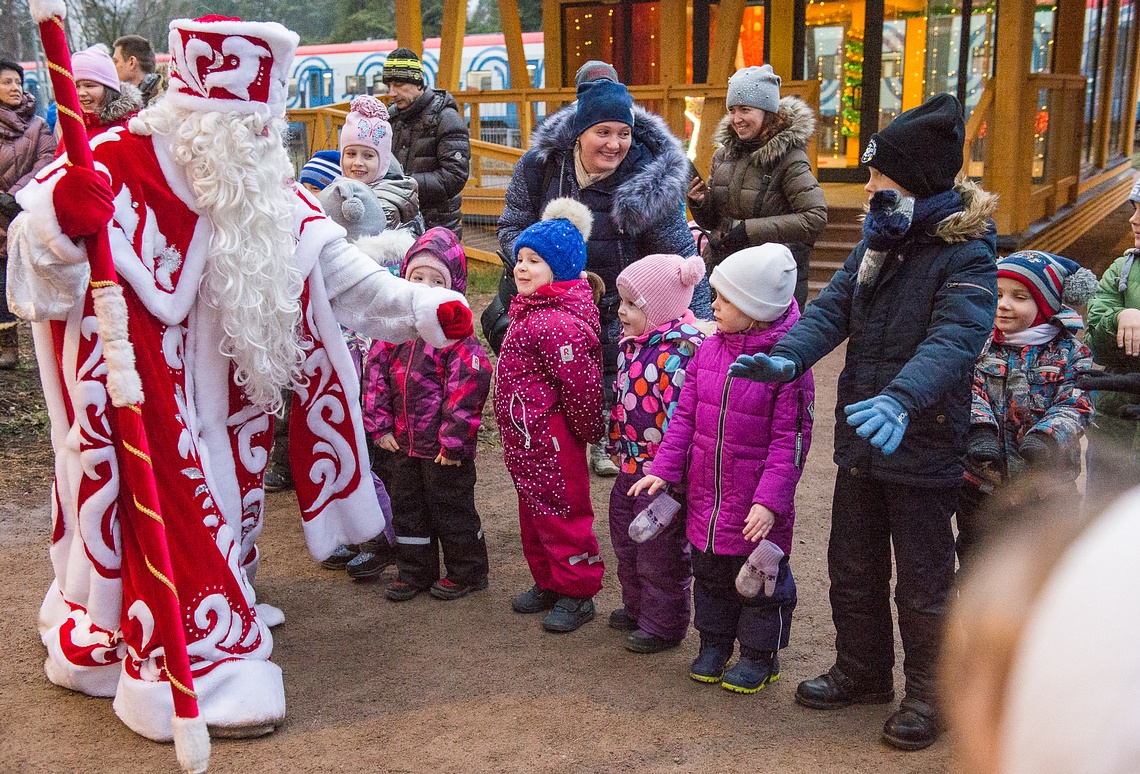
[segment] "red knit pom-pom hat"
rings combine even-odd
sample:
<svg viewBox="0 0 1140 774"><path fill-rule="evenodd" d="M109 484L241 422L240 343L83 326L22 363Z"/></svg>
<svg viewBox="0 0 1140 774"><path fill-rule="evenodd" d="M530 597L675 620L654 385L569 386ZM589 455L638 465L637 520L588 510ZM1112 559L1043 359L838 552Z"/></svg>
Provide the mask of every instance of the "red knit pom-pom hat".
<svg viewBox="0 0 1140 774"><path fill-rule="evenodd" d="M633 298L635 304L646 314L647 330L654 329L672 320L682 317L691 303L694 289L705 273L704 261L698 256L686 258L670 254L655 254L644 257L624 269L617 278L618 288L625 288Z"/></svg>

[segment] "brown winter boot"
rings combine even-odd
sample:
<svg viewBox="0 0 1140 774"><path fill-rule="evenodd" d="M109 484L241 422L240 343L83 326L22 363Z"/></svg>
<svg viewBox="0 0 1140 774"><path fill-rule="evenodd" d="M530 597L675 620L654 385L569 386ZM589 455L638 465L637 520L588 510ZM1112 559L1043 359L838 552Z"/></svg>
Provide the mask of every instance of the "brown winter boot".
<svg viewBox="0 0 1140 774"><path fill-rule="evenodd" d="M18 364L18 337L16 323L13 322L5 327L0 327L0 369L9 370L16 368Z"/></svg>

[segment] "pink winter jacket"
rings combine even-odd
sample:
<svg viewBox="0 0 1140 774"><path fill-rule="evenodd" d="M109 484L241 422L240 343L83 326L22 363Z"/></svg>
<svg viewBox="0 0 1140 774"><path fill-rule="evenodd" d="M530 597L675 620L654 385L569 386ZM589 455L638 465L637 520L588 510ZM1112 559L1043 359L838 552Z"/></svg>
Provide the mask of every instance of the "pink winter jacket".
<svg viewBox="0 0 1140 774"><path fill-rule="evenodd" d="M572 280L543 286L530 296L517 295L512 301L509 310L510 323L502 345L497 365L494 409L505 447L533 449L549 443L548 428L552 414L561 413L574 437L586 443L598 442L604 430L599 314L587 280Z"/></svg>
<svg viewBox="0 0 1140 774"><path fill-rule="evenodd" d="M727 334L719 331L705 340L690 361L678 404L649 472L671 483L687 482L687 536L697 550L726 555L749 555L756 545L743 537L744 522L753 504L760 503L776 513L775 523L767 537L790 555L795 514L794 495L810 445L814 408L814 381L810 370L788 384L757 383L746 379L729 379L726 372L738 355L770 351L800 316L795 303L766 330Z"/></svg>

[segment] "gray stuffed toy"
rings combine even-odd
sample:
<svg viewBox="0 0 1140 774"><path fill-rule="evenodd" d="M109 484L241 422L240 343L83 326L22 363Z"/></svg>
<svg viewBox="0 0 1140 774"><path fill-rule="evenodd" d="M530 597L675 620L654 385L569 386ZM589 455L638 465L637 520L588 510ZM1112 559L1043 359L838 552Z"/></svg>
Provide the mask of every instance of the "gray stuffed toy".
<svg viewBox="0 0 1140 774"><path fill-rule="evenodd" d="M370 187L359 181L340 176L320 193L318 198L322 207L331 219L346 229L349 241L354 242L362 236L374 236L388 229L388 218L377 197Z"/></svg>

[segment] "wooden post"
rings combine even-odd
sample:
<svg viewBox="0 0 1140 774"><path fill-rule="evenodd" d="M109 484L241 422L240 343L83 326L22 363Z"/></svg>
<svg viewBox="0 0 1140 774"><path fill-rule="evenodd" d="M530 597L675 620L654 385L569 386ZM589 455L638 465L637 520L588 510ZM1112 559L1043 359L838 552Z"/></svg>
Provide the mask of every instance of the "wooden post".
<svg viewBox="0 0 1140 774"><path fill-rule="evenodd" d="M764 19L769 31L770 48L766 56L767 61L784 82L794 81L793 37L795 10L795 0L769 0L769 16Z"/></svg>
<svg viewBox="0 0 1140 774"><path fill-rule="evenodd" d="M514 89L529 89L534 87L530 80L523 43L520 17L519 17L517 0L498 0L501 24L508 56L508 60L511 82L510 87ZM534 111L531 102L515 102L523 148L527 146L534 123Z"/></svg>
<svg viewBox="0 0 1140 774"><path fill-rule="evenodd" d="M543 0L544 55L545 83L546 88L550 89L561 88L567 85L564 80L565 76L563 70L563 37L561 7L559 0ZM547 103L546 110L547 116L554 111L555 107Z"/></svg>
<svg viewBox="0 0 1140 774"><path fill-rule="evenodd" d="M395 11L397 30L397 42L400 47L411 49L422 59L423 51L422 15L420 0L395 0Z"/></svg>
<svg viewBox="0 0 1140 774"><path fill-rule="evenodd" d="M662 114L674 134L680 138L685 138L685 97L678 95L674 95L669 92L669 87L684 87L687 83L686 67L687 61L688 17L686 0L662 0L660 4L660 83L666 87L666 97L662 106Z"/></svg>
<svg viewBox="0 0 1140 774"><path fill-rule="evenodd" d="M1028 95L1028 76L1032 53L1035 5L1014 0L1003 0L998 18L997 40L998 44L996 73L994 79L994 96L993 119L988 126L987 157L983 182L984 189L999 195L995 217L998 233L1004 235L1022 233L1028 229L1029 219L1032 167L1032 141L1031 121L1036 109L1036 95ZM1022 114L1028 108L1027 117Z"/></svg>
<svg viewBox="0 0 1140 774"><path fill-rule="evenodd" d="M481 131L481 121L480 112L481 104L478 102L470 102L470 121L469 126L470 136L477 140L482 140ZM482 156L476 153L472 153L470 160L470 172L468 184L482 187Z"/></svg>
<svg viewBox="0 0 1140 774"><path fill-rule="evenodd" d="M1055 12L1052 72L1057 74L1080 75L1081 62L1083 47L1085 19L1087 4L1086 0L1059 0Z"/></svg>
<svg viewBox="0 0 1140 774"><path fill-rule="evenodd" d="M725 85L734 71L745 4L745 0L722 0L719 5L709 66L708 84ZM713 151L712 138L718 123L725 113L725 103L723 99L706 98L702 106L700 127L693 140L696 144L695 164L702 175L707 176L710 169Z"/></svg>
<svg viewBox="0 0 1140 774"><path fill-rule="evenodd" d="M441 31L440 55L436 86L457 93L460 89L460 77L465 30L467 6L465 0L444 0Z"/></svg>

